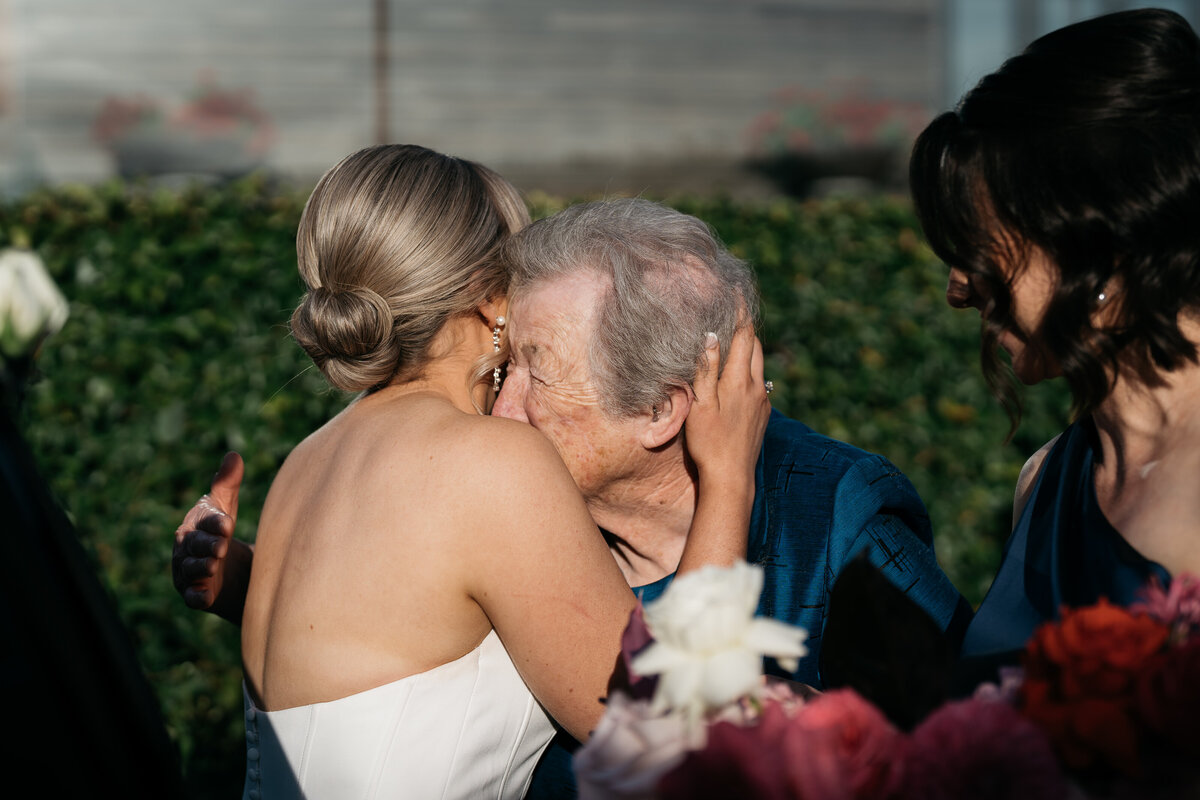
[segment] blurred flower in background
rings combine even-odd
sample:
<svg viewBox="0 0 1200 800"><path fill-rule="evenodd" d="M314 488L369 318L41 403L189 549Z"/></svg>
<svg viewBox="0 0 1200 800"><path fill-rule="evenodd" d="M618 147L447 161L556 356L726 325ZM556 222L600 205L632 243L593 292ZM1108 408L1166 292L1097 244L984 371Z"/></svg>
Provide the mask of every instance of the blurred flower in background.
<svg viewBox="0 0 1200 800"><path fill-rule="evenodd" d="M220 86L212 76L204 74L198 82L198 88L188 101L175 108L168 108L158 101L141 94L126 97L116 96L105 98L92 125L92 137L113 155L119 173L125 177L180 173L203 174L229 178L243 175L260 167L275 140L276 132L270 117L257 105L253 91L247 88L232 89Z"/></svg>
<svg viewBox="0 0 1200 800"><path fill-rule="evenodd" d="M856 83L843 90L823 91L794 86L778 90L772 96L771 107L752 120L747 132L751 166L774 180L782 190L795 196L805 196L813 192L814 183L823 179L857 179L873 188L889 188L901 182L905 152L931 116L923 106L874 96L862 83Z"/></svg>
<svg viewBox="0 0 1200 800"><path fill-rule="evenodd" d="M840 92L809 90L794 85L774 92L771 108L761 114L752 122L749 132L753 152L760 155L776 155L791 152L815 152L845 148L902 147L912 141L928 120L928 112L921 105L873 97L860 83Z"/></svg>

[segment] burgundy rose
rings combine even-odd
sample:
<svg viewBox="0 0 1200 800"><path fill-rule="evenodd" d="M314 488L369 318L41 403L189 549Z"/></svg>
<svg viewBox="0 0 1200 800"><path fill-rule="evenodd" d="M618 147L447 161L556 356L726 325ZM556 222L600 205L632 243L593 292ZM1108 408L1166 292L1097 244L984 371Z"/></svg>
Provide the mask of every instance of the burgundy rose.
<svg viewBox="0 0 1200 800"><path fill-rule="evenodd" d="M1059 800L1067 795L1067 784L1046 734L1007 703L993 700L971 699L946 704L927 717L911 734L901 796L906 800L959 800L964 797L979 800Z"/></svg>
<svg viewBox="0 0 1200 800"><path fill-rule="evenodd" d="M1200 638L1195 638L1179 646L1170 648L1140 677L1136 692L1138 712L1149 728L1159 735L1170 748L1179 750L1194 757L1200 756Z"/></svg>

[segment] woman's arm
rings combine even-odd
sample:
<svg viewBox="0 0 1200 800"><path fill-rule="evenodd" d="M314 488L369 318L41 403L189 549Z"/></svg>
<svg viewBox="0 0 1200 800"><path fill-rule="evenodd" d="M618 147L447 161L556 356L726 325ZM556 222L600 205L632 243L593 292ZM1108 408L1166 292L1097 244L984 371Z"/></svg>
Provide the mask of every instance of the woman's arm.
<svg viewBox="0 0 1200 800"><path fill-rule="evenodd" d="M603 714L603 698L620 649L620 639L635 601L566 468L548 441L528 427L517 424L490 425L488 434L498 436L487 451L505 453L503 461L473 472L463 499L474 498L483 515L456 527L470 538L459 547L466 559L467 592L485 612L530 689L551 714L575 739L586 739ZM754 466L770 409L762 381L761 348L749 329L736 339L721 380L715 378L716 346L708 350L708 371L697 380L697 417L689 416L691 452L698 458L701 492L684 555L688 569L708 563L729 563L743 556L753 495Z"/></svg>
<svg viewBox="0 0 1200 800"><path fill-rule="evenodd" d="M744 326L735 333L723 371L719 369L719 346L712 334L704 362L693 385L694 399L688 414L685 431L688 453L697 467L698 485L697 509L677 571L682 573L710 564L726 566L745 558L750 520L755 491L755 470L771 408L765 387L761 344L749 326Z"/></svg>

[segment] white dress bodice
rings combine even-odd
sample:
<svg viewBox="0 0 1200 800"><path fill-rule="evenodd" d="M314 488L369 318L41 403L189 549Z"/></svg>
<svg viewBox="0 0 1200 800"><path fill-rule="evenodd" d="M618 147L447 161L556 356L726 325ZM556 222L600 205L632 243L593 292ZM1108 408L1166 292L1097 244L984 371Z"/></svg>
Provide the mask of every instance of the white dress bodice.
<svg viewBox="0 0 1200 800"><path fill-rule="evenodd" d="M488 798L517 800L526 793L535 764L555 732L549 718L528 690L493 629L478 647L460 658L427 671L333 701L268 712L257 709L244 691L248 761L243 800L366 800L372 798Z"/></svg>

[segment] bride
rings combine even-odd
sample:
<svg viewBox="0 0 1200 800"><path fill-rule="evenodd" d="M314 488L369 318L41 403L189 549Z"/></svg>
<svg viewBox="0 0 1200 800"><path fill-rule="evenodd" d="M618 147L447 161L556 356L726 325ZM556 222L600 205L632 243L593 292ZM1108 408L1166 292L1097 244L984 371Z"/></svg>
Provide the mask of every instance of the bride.
<svg viewBox="0 0 1200 800"><path fill-rule="evenodd" d="M308 291L292 317L292 334L333 386L362 395L295 448L278 471L261 514L242 629L247 729L247 798L379 796L519 798L526 791L537 758L553 734L551 719L582 741L598 722L620 638L635 600L569 474L549 441L528 425L483 415L493 399L493 370L501 363L507 276L495 255L503 239L529 222L525 207L512 185L480 165L409 145L369 147L345 158L320 180L304 208L297 237L299 269ZM716 345L707 350L688 422L688 447L700 473L700 499L680 572L720 558L747 529L753 487L740 480L756 456L769 409L763 387L761 349L747 328L737 335L719 383Z"/></svg>

